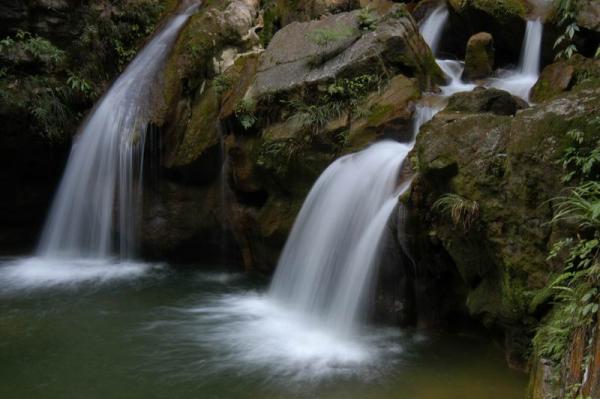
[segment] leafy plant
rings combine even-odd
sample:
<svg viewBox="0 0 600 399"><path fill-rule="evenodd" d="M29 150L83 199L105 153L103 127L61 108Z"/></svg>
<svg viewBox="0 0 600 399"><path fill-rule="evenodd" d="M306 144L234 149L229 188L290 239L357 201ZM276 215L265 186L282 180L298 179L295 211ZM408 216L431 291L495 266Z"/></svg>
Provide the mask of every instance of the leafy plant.
<svg viewBox="0 0 600 399"><path fill-rule="evenodd" d="M231 77L231 76L221 74L217 76L216 76L213 82L216 91L219 96L231 88L233 84Z"/></svg>
<svg viewBox="0 0 600 399"><path fill-rule="evenodd" d="M452 193L448 193L441 196L433 205L433 209L443 214L449 215L452 221L455 226L461 226L466 232L470 229L474 221L479 217L480 211L479 204L475 201L469 200L457 194Z"/></svg>
<svg viewBox="0 0 600 399"><path fill-rule="evenodd" d="M576 334L588 344L585 350L587 354L580 366L583 371L589 366L591 349L589 343L590 330L599 322L598 315L600 308L600 181L598 181L598 155L596 149L587 146L583 132L576 130L570 130L567 135L571 138L571 145L565 150L562 162L566 173L564 181L570 181L577 177L580 183L569 190L568 194L555 199L556 206L552 224L567 224L575 228L575 232L555 243L550 252L548 259L564 259L564 269L555 278L549 286L553 291L554 310L537 332L533 342L536 355L553 361L555 372L558 376L558 365L564 360L569 344L574 338ZM576 397L582 385L576 384L567 388L571 391L571 397ZM592 120L591 125L597 124L598 120Z"/></svg>
<svg viewBox="0 0 600 399"><path fill-rule="evenodd" d="M378 18L374 12L368 7L363 8L358 15L359 28L363 31L373 31L377 28Z"/></svg>
<svg viewBox="0 0 600 399"><path fill-rule="evenodd" d="M296 99L288 102L293 111L291 120L303 127L312 127L313 131L316 132L329 121L340 116L346 112L354 112L358 109L360 104L370 92L380 87L382 80L378 75L364 74L351 78L341 78L328 85L323 95L318 97L318 100L313 103L306 103L305 101Z"/></svg>
<svg viewBox="0 0 600 399"><path fill-rule="evenodd" d="M579 27L576 22L576 7L575 0L555 0L555 5L558 17L559 17L558 25L565 28L563 32L554 43L554 48L559 50L556 56L557 59L563 58L568 59L572 57L572 55L578 52L577 46L573 43L575 34L579 31Z"/></svg>
<svg viewBox="0 0 600 399"><path fill-rule="evenodd" d="M238 103L235 110L235 114L239 122L240 122L244 129L248 130L256 123L257 119L255 114L256 104L254 100L250 98L244 99Z"/></svg>
<svg viewBox="0 0 600 399"><path fill-rule="evenodd" d="M66 53L52 44L49 40L22 30L18 30L14 38L8 37L0 40L0 50L8 55L8 58L18 61L20 54L24 54L36 61L53 68L63 64L66 58Z"/></svg>
<svg viewBox="0 0 600 399"><path fill-rule="evenodd" d="M92 83L87 80L79 75L69 71L69 76L67 80L67 85L74 91L79 92L85 95L85 96L89 96L93 94L95 90Z"/></svg>

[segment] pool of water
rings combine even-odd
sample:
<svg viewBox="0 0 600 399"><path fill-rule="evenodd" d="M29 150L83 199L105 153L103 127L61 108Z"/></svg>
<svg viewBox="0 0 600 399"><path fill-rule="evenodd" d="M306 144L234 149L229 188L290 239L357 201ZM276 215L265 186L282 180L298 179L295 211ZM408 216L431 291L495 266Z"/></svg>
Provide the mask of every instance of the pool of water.
<svg viewBox="0 0 600 399"><path fill-rule="evenodd" d="M501 350L483 337L469 334L439 335L381 327L370 327L354 333L326 330L315 320L308 320L291 312L265 295L266 283L240 274L216 272L174 271L163 265L126 264L48 264L34 259L0 262L0 395L2 399L22 398L246 398L374 398L438 399L469 398L507 399L524 397L526 377L507 368Z"/></svg>

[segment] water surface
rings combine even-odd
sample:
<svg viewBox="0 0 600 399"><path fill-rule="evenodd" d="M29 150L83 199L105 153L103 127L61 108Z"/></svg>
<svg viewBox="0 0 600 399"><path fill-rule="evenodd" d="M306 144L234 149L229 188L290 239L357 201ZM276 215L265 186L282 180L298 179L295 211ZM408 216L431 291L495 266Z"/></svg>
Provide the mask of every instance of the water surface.
<svg viewBox="0 0 600 399"><path fill-rule="evenodd" d="M510 399L524 397L525 378L506 367L501 350L484 338L474 335L430 335L382 327L366 329L348 336L323 329L314 321L295 315L266 296L266 283L237 274L214 272L172 271L161 265L134 265L125 273L116 272L119 264L95 265L96 279L93 274L72 273L77 266L55 267L60 278L48 278L54 274L46 269L39 279L39 263L3 262L0 268L0 394L3 399L20 398L309 398L439 399L466 398Z"/></svg>

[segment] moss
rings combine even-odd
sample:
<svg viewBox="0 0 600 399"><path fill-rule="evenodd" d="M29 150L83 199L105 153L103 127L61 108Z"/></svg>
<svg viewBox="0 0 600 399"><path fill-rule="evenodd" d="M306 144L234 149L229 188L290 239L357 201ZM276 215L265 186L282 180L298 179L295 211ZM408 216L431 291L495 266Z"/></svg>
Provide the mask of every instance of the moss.
<svg viewBox="0 0 600 399"><path fill-rule="evenodd" d="M184 133L176 152L169 166L172 167L180 167L190 164L199 158L210 148L219 143L219 136L217 128L217 121L219 109L216 92L212 85L210 86L193 106L188 124L184 128Z"/></svg>
<svg viewBox="0 0 600 399"><path fill-rule="evenodd" d="M517 17L524 18L527 12L527 4L522 0L449 0L450 5L457 11L461 12L461 11L470 6L486 13L501 21L505 21L511 18Z"/></svg>

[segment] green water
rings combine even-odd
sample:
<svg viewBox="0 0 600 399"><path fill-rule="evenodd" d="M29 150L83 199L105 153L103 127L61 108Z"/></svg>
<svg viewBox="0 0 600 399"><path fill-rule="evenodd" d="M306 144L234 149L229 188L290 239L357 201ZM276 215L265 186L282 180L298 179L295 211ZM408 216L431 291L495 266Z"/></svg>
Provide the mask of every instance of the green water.
<svg viewBox="0 0 600 399"><path fill-rule="evenodd" d="M303 331L264 300L265 282L252 281L240 275L155 270L133 278L96 284L82 282L70 287L58 286L43 288L11 289L5 280L0 287L0 398L293 398L356 398L457 399L470 398L507 399L524 397L525 377L506 368L502 351L482 337L467 335L427 335L380 328L368 330L359 339L337 347L335 339L311 330Z"/></svg>

